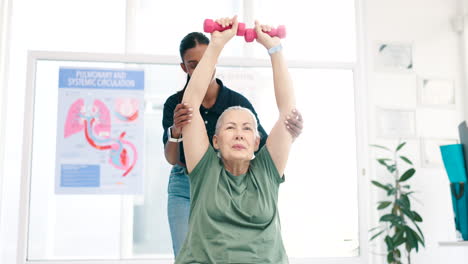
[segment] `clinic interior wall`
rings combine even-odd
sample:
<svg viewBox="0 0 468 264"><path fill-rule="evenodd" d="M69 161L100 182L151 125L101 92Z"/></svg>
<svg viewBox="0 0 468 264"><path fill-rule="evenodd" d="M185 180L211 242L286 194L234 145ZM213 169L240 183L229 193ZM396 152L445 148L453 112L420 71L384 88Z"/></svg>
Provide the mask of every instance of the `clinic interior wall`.
<svg viewBox="0 0 468 264"><path fill-rule="evenodd" d="M90 0L72 1L51 0L36 2L29 0L15 0L12 9L11 38L10 59L8 64L10 77L7 84L8 94L6 123L8 128L6 132L5 144L6 154L4 162L5 166L1 169L4 182L0 217L2 218L0 229L0 241L3 245L0 249L0 263L16 263L16 250L18 235L18 226L21 220L18 215L20 195L23 123L25 90L27 54L29 50L43 50L79 52L125 53L128 48L125 41L126 37L124 19L118 19L116 14L120 14L119 18L124 17L126 12L125 8L126 0L120 0L112 2L112 13L101 14L108 7L98 6L110 1L94 1ZM53 3L53 19L45 20L38 10ZM83 7L93 6L92 10L86 13L86 19L84 19ZM77 41L78 38L91 41ZM95 23L97 17L101 23ZM72 24L73 20L80 22ZM106 19L102 19L104 15Z"/></svg>
<svg viewBox="0 0 468 264"><path fill-rule="evenodd" d="M417 200L413 202L413 207L425 219L421 226L425 235L426 247L420 250L418 254L413 256L413 263L435 264L440 263L466 263L468 256L468 245L460 246L441 246L440 242L456 241L448 178L442 164L428 163L426 157L422 154L427 143L447 139L458 139L457 125L464 119L464 98L461 49L460 42L460 35L453 30L451 22L457 12L457 0L416 0L412 1L398 0L391 1L369 0L364 3L364 23L366 59L366 77L369 100L369 143L395 147L399 139L383 135L378 126L382 117L379 113L380 109L407 110L415 113L415 134L401 138L407 142L403 153L415 163L416 175L410 180ZM455 107L438 107L424 106L418 103L419 90L422 78L449 80L455 82ZM407 71L390 71L381 69L375 60L378 47L381 43L394 44L408 44L412 46L413 70ZM385 172L380 169L374 159L382 154L370 148L370 178L385 181ZM384 250L382 243L370 243L370 263L385 263L381 254ZM372 186L371 198L371 227L377 225L376 202L384 197Z"/></svg>
<svg viewBox="0 0 468 264"><path fill-rule="evenodd" d="M431 115L434 110L420 107L417 103L417 87L418 77L435 77L455 80L457 95L462 94L462 77L460 73L460 50L458 36L451 28L450 20L456 13L456 0L416 0L412 1L398 0L389 1L377 0L363 1L364 12L366 83L369 94L369 142L381 144L396 144L396 139L383 139L377 135L377 119L375 108L415 109L416 115L417 135L408 139L407 156L414 157L418 175L412 180L419 202L414 205L426 221L421 225L426 237L427 246L414 259L414 263L465 263L468 258L468 247L459 247L440 246L438 242L454 240L453 220L448 183L444 169L440 166L428 168L421 166L421 138L450 138L457 137L456 125L463 119L463 100L457 96L456 109L437 109L437 115ZM17 218L19 195L21 147L22 124L24 90L13 87L24 87L25 79L10 79L8 83L9 101L8 110L10 114L7 118L8 129L5 143L8 151L1 171L3 180L3 195L1 200L0 223L0 263L14 263L16 255ZM410 73L384 73L375 70L375 45L383 41L397 43L411 43L413 47L414 71ZM11 58L9 63L10 75L21 75L25 77L26 67L26 52L28 48L27 42L21 43L17 40L24 38L31 42L38 41L40 35L25 36L34 29L31 17L40 19L39 15L25 14L14 19L13 23L18 26L12 34L12 43L16 43L10 50ZM120 35L108 40L105 36L94 36L95 42L117 42L122 43ZM446 124L445 129L431 130L431 124L417 121L427 121L427 114L432 122ZM113 46L112 50L104 49L95 52L124 52L124 46ZM376 254L372 254L369 263L383 263L383 259ZM13 8L34 10L33 6L24 6L20 4ZM371 166L370 174L381 173L375 166ZM379 197L377 193L373 193L372 208ZM382 249L378 244L371 251L378 254ZM81 47L74 47L74 51L79 51ZM54 48L35 45L39 48ZM373 165L373 159L368 162ZM8 171L8 176L2 175Z"/></svg>

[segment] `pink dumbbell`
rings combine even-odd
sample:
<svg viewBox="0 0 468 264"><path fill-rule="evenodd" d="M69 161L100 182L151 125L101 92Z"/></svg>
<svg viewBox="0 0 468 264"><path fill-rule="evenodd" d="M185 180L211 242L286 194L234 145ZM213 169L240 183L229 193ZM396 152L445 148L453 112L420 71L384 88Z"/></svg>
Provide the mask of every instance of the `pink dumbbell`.
<svg viewBox="0 0 468 264"><path fill-rule="evenodd" d="M205 19L204 24L204 32L209 33L211 33L215 31L224 31L224 30L232 28L232 26L222 27L222 26L211 19ZM245 34L245 24L239 22L238 25L237 36L244 36Z"/></svg>
<svg viewBox="0 0 468 264"><path fill-rule="evenodd" d="M286 29L284 25L281 25L277 27L279 28L272 28L271 31L267 32L264 33L266 33L272 37L286 38ZM244 37L246 42L251 42L258 37L257 36L255 29L251 28L252 29L245 29L245 33Z"/></svg>

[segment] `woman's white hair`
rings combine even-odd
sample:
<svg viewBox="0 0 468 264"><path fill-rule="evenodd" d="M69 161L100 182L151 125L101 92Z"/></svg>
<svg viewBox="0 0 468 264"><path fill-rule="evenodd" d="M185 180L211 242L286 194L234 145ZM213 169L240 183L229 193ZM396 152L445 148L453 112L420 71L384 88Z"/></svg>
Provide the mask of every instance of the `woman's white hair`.
<svg viewBox="0 0 468 264"><path fill-rule="evenodd" d="M258 130L258 124L257 120L255 116L250 109L240 106L232 106L228 108L224 110L224 111L220 116L217 121L215 128L215 135L218 135L219 130L222 124L222 120L223 120L225 114L230 111L236 110L240 110L247 111L252 117L254 124L254 130L256 137L261 138L261 136Z"/></svg>

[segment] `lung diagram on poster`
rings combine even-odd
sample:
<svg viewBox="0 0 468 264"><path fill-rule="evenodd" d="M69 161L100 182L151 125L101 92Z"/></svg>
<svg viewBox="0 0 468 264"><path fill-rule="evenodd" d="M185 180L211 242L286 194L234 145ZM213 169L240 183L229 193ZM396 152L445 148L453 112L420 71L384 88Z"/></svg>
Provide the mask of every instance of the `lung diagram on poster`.
<svg viewBox="0 0 468 264"><path fill-rule="evenodd" d="M143 164L142 160L144 131L143 115L144 103L144 72L140 70L86 69L65 68L60 68L59 77L59 93L56 164L56 194L141 194L143 190Z"/></svg>

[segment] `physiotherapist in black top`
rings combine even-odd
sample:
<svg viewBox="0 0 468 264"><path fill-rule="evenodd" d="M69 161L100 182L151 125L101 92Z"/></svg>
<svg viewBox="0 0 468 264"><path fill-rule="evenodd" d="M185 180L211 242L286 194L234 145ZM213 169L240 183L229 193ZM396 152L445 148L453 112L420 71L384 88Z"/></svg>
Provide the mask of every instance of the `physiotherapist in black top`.
<svg viewBox="0 0 468 264"><path fill-rule="evenodd" d="M190 186L188 177L185 168L185 161L183 147L182 127L191 121L191 114L193 110L181 103L185 88L170 96L164 104L162 125L164 130L163 141L165 148L165 155L166 159L173 167L171 171L168 186L168 217L172 240L174 254L176 257L184 241L188 230L188 221L190 209ZM217 79L213 77L199 110L205 123L208 136L211 145L215 129L216 122L224 110L232 106L241 106L250 109L255 116L258 122L258 128L261 138L259 149L266 143L267 135L258 118L257 114L251 103L242 95L226 87L221 80ZM182 61L180 64L185 73L187 73L187 81L186 86L193 72L204 53L209 43L209 39L204 34L197 32L192 32L184 37L180 44L179 50ZM303 121L301 114L297 111L293 111L284 125L295 139L302 133Z"/></svg>

